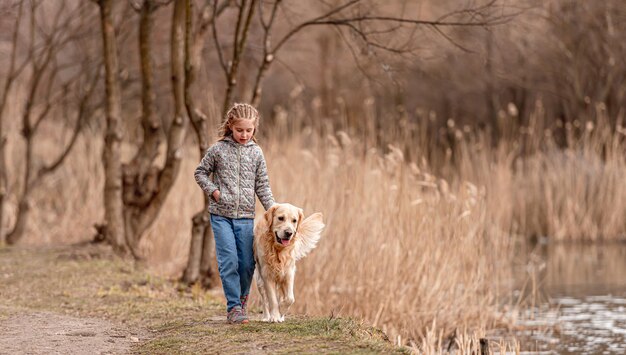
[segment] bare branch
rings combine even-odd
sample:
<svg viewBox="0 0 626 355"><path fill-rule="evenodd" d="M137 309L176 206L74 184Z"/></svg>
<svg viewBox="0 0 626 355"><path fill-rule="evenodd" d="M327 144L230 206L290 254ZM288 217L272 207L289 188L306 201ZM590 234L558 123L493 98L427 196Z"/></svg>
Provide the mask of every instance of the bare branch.
<svg viewBox="0 0 626 355"><path fill-rule="evenodd" d="M132 8L137 12L140 12L142 8L142 4L140 3L136 0L129 0L129 3ZM148 1L150 0L143 0L144 2ZM142 0L138 0L140 1Z"/></svg>
<svg viewBox="0 0 626 355"><path fill-rule="evenodd" d="M342 40L347 46L357 68L369 81L377 83L382 84L381 82L369 74L365 68L364 68L359 60L359 56L356 52L349 40L343 33L340 28L337 28L337 32L338 32Z"/></svg>
<svg viewBox="0 0 626 355"><path fill-rule="evenodd" d="M284 44L288 40L303 29L310 26L328 25L343 26L348 27L355 31L360 37L367 37L368 32L357 26L368 23L387 23L399 25L404 24L409 24L415 26L429 26L434 28L443 27L482 27L499 25L507 23L524 10L512 13L489 17L484 16L483 12L491 8L495 2L495 0L479 7L452 12L441 17L437 20L426 20L410 19L401 17L366 15L355 15L347 17L332 19L330 17L359 2L359 0L353 0L332 10L327 13L315 18L303 22L293 28L279 40L277 44L271 52L274 53L280 49ZM407 51L400 48L395 48L377 43L367 39L365 40L368 44L387 51L397 53ZM464 21L460 20L454 21L445 20L449 17L469 14L471 19ZM444 38L450 38L444 35ZM444 32L437 31L441 34Z"/></svg>
<svg viewBox="0 0 626 355"><path fill-rule="evenodd" d="M224 72L226 77L228 77L228 69L226 65L224 57L219 40L217 32L217 29L215 15L217 12L217 6L218 0L214 0L213 7L214 20L211 22L212 28L212 32L214 40L215 45L217 50L219 62Z"/></svg>
<svg viewBox="0 0 626 355"><path fill-rule="evenodd" d="M435 26L430 26L431 29L443 37L449 42L459 49L465 52L470 53L475 53L475 51L473 51L463 46L452 38L443 32L439 27Z"/></svg>
<svg viewBox="0 0 626 355"><path fill-rule="evenodd" d="M349 23L343 23L336 26L345 26L353 30L353 33L360 37L366 45L384 50L390 52L397 54L402 54L407 51L401 48L396 48L389 46L384 45L371 41L367 35L360 30L353 24L348 22Z"/></svg>
<svg viewBox="0 0 626 355"><path fill-rule="evenodd" d="M271 44L270 43L270 36L271 28L274 22L278 8L282 0L276 0L271 10L270 17L267 23L263 20L262 10L263 6L261 1L259 4L259 9L262 26L264 30L263 43L263 54L262 63L258 70L254 85L252 91L252 99L251 101L253 106L257 106L260 102L262 88L261 84L264 76L274 58L273 54L270 51Z"/></svg>
<svg viewBox="0 0 626 355"><path fill-rule="evenodd" d="M197 106L194 98L192 94L192 88L196 80L198 70L200 66L201 53L204 46L204 36L210 23L214 23L217 18L226 8L228 3L224 1L215 13L214 7L207 1L202 10L198 14L198 20L199 24L197 29L194 34L192 21L193 9L192 2L188 0L185 28L185 81L184 96L186 108L198 140L198 147L202 155L209 146L208 127L207 117L201 111ZM210 17L208 10L213 11Z"/></svg>
<svg viewBox="0 0 626 355"><path fill-rule="evenodd" d="M237 56L239 48L240 37L240 33L243 29L244 24L244 20L246 4L246 0L242 0L239 11L238 16L237 22L235 27L235 31L233 44L233 56L232 54L233 61L236 56Z"/></svg>
<svg viewBox="0 0 626 355"><path fill-rule="evenodd" d="M266 23L265 21L265 17L263 14L263 1L259 2L259 14L261 24L265 31L265 33L269 32L269 30L271 27L276 15L278 7L280 4L282 0L275 0L271 10L270 17Z"/></svg>
<svg viewBox="0 0 626 355"><path fill-rule="evenodd" d="M14 80L25 65L22 65L20 69L16 71L15 66L17 53L18 33L22 17L23 1L20 1L18 5L17 16L15 22L11 43L11 50L9 68L4 87L0 101L0 243L4 241L5 235L3 226L4 206L5 197L7 196L7 180L5 152L6 138L4 134L2 121L4 116L3 114L5 105L7 102L9 92L14 82Z"/></svg>
<svg viewBox="0 0 626 355"><path fill-rule="evenodd" d="M135 227L135 232L144 231L154 220L162 207L180 169L182 156L181 152L185 134L186 122L188 118L184 100L185 72L185 30L188 5L183 1L177 1L173 10L171 45L172 88L175 104L175 116L169 131L165 166L158 173L158 187L148 203L136 220L130 221ZM130 242L131 250L137 246L140 239Z"/></svg>
<svg viewBox="0 0 626 355"><path fill-rule="evenodd" d="M42 167L38 170L37 177L35 180L31 182L31 188L35 187L36 182L43 176L53 172L59 168L70 153L75 144L87 117L89 116L88 103L95 91L95 89L100 78L100 71L96 69L96 75L94 75L89 86L87 88L85 92L80 99L79 104L75 126L70 141L66 147L54 161L48 165Z"/></svg>
<svg viewBox="0 0 626 355"><path fill-rule="evenodd" d="M15 68L17 52L17 45L18 33L22 16L23 1L19 1L18 12L12 37L11 48L11 53L10 58L9 69L6 80L4 84L4 89L2 93L2 98L0 102L0 139L2 139L1 119L10 89L15 79L26 65L26 60L16 71Z"/></svg>
<svg viewBox="0 0 626 355"><path fill-rule="evenodd" d="M294 35L304 28L317 23L317 22L329 17L342 11L360 2L362 0L352 0L347 3L329 11L329 12L310 20L304 22L296 26L285 35L270 52L274 53L280 49L284 43L288 40Z"/></svg>
<svg viewBox="0 0 626 355"><path fill-rule="evenodd" d="M196 39L199 34L203 35L206 31L208 26L218 18L224 11L229 5L228 1L224 2L215 10L213 5L210 5L211 0L206 0L205 4L202 10L198 12L198 23L200 24L198 29L196 32ZM209 9L213 10L212 11L209 17Z"/></svg>
<svg viewBox="0 0 626 355"><path fill-rule="evenodd" d="M227 87L222 110L222 113L225 114L232 100L233 91L236 84L236 79L238 72L239 64L244 52L246 42L255 8L255 4L257 0L251 0L248 9L247 15L245 15L247 2L243 0L240 10L234 39L233 54L228 70L227 81Z"/></svg>

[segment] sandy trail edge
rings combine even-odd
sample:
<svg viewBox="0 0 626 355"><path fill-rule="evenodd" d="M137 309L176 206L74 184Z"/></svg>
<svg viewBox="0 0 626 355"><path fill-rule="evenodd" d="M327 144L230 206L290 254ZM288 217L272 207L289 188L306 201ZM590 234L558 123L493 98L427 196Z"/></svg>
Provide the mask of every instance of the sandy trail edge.
<svg viewBox="0 0 626 355"><path fill-rule="evenodd" d="M4 318L0 318L0 354L124 354L129 352L132 344L139 342L142 337L140 333L102 319L92 318L81 318L46 312L25 313L21 312Z"/></svg>

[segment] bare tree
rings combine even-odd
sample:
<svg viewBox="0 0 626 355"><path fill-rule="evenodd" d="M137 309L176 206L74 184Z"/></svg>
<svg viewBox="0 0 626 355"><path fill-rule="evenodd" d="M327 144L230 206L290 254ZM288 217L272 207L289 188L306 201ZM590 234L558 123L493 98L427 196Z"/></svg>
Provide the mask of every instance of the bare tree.
<svg viewBox="0 0 626 355"><path fill-rule="evenodd" d="M399 55L413 51L416 48L410 46L410 35L405 43L387 45L388 38L398 32L402 26L422 26L431 28L445 36L443 27L486 26L505 23L515 15L511 12L494 12L493 8L497 5L496 1L490 1L483 5L458 10L431 21L406 18L402 15L394 16L378 16L376 7L363 0L352 0L333 5L326 3L326 8L323 13L292 25L281 16L280 7L288 7L283 0L268 1L244 0L239 2L208 0L212 5L212 12L205 6L201 13L211 15L202 15L194 31L191 20L188 20L188 45L192 42L187 73L188 89L195 79L196 61L198 57L199 40L210 25L219 64L225 78L225 86L221 114L223 115L232 103L236 96L242 96L251 101L253 105L258 106L262 97L263 81L283 46L300 33L315 27L329 26L350 31L359 43L371 50L380 50ZM207 212L208 199L205 195L204 210L194 215L189 258L183 277L184 282L192 283L201 280L204 285L210 285L209 278L217 273L209 267L213 254L213 240ZM254 81L249 95L236 95L239 79L250 73L241 71L241 62L247 54L247 45L250 39L251 30L263 34L256 38L255 48L261 48L261 57L254 68ZM206 116L199 111L187 89L187 106L198 138L201 157L208 147ZM229 7L235 9L234 32L231 37L220 36L218 16ZM281 34L276 33L276 23L281 21L291 25ZM232 50L229 56L228 47ZM273 37L279 38L274 42ZM289 11L283 11L283 15Z"/></svg>
<svg viewBox="0 0 626 355"><path fill-rule="evenodd" d="M230 3L224 2L218 6L217 2L206 1L201 11L195 12L192 1L187 0L187 7L185 33L186 38L185 93L185 104L197 137L200 156L204 155L209 146L209 128L207 115L201 111L192 93L192 88L197 79L198 71L201 65L201 56L205 41L205 36L209 28L213 28L216 19L221 15ZM192 225L190 249L187 265L183 274L182 281L189 284L200 281L206 287L211 287L218 274L213 266L215 244L208 214L209 199L205 194L203 208L192 217Z"/></svg>
<svg viewBox="0 0 626 355"><path fill-rule="evenodd" d="M575 120L582 116L595 117L595 103L603 103L610 117L615 118L622 108L625 97L623 83L626 78L626 46L623 39L626 34L626 27L622 20L626 14L626 9L622 1L580 2L566 0L549 9L549 27L551 34L551 44L545 54L545 63L550 66L559 66L547 72L553 77L548 80L554 83L553 91L560 93L563 110L562 114L566 120Z"/></svg>
<svg viewBox="0 0 626 355"><path fill-rule="evenodd" d="M25 85L27 92L27 100L21 116L22 126L21 134L26 146L24 157L25 170L21 185L22 189L18 196L16 222L6 238L7 244L15 244L20 240L24 233L30 210L30 200L32 192L41 182L43 177L57 170L65 160L75 144L84 122L91 112L89 103L99 78L98 71L94 72L88 59L82 58L79 63L82 67L74 73L63 73L63 69L73 68L77 63L63 62L60 55L71 41L80 36L81 28L76 19L86 15L85 6L81 5L69 10L63 1L53 15L51 28L47 30L37 19L43 15L37 13L42 3L30 1L28 54L25 64L30 71L30 75ZM36 164L35 151L39 129L46 118L58 107L71 105L72 94L76 94L77 110L74 126L70 140L53 161L47 164ZM11 76L16 73L10 68ZM20 14L22 6L20 2Z"/></svg>
<svg viewBox="0 0 626 355"><path fill-rule="evenodd" d="M165 165L160 169L155 162L159 152L159 146L163 144L164 132L160 118L155 108L154 72L153 55L154 50L151 37L154 33L154 13L160 7L168 4L172 1L145 0L138 4L134 2L129 3L140 13L139 30L139 45L141 80L141 96L143 139L137 152L128 163L123 164L121 154L122 99L119 58L112 15L114 11L112 0L97 0L100 9L106 81L106 123L105 146L103 156L105 175L105 222L95 226L107 242L121 255L130 254L136 259L142 258L138 249L140 241L146 230L156 218L177 176L182 156L182 147L188 115L185 105L185 36L186 2L177 0L174 6L170 47L171 53L172 90L175 106L175 115L166 133L166 156Z"/></svg>
<svg viewBox="0 0 626 355"><path fill-rule="evenodd" d="M0 99L0 243L3 243L5 239L4 226L3 222L4 220L3 215L5 200L8 192L7 187L6 163L5 154L6 138L3 131L4 111L9 95L9 93L17 77L25 65L21 65L18 69L16 65L17 49L18 35L23 13L24 0L17 3L17 11L14 29L11 39L11 50L9 67L3 87L2 95Z"/></svg>
<svg viewBox="0 0 626 355"><path fill-rule="evenodd" d="M130 247L135 251L142 234L156 218L178 174L182 157L182 148L188 115L185 105L184 95L185 83L185 35L186 5L184 1L175 1L173 13L171 41L171 58L172 90L174 98L174 118L169 128L165 164L163 168L155 171L155 167L149 167L145 162L151 162L147 155L141 156L141 149L136 160L139 165L143 159L144 171L139 171L130 164L125 173L125 181L133 181L131 193L129 185L125 184L126 232ZM145 150L154 159L158 142L157 138L146 137L147 132L151 135L158 134L154 119L149 119L150 115L149 109L144 106L144 145L151 144L151 148ZM142 71L145 75L150 76L149 61L145 56L150 54L148 49L142 56ZM143 100L145 106L151 100L146 95L152 96L151 90L147 90L149 80L144 75L144 89ZM140 174L147 175L149 180L156 181L148 186L153 191L146 191ZM149 16L149 9L142 12L142 27L146 24L145 16ZM146 51L147 43L147 38L142 38L141 45ZM146 0L143 7L155 5ZM129 175L134 178L126 180ZM148 175L144 169L149 169ZM146 125L150 130L145 130ZM148 27L146 34L150 32Z"/></svg>
<svg viewBox="0 0 626 355"><path fill-rule="evenodd" d="M143 141L138 151L130 162L123 165L123 201L126 243L135 258L141 257L138 251L139 242L144 233L157 216L178 172L181 156L180 152L187 114L183 106L182 89L184 85L184 21L185 11L184 4L177 3L174 8L174 14L172 28L171 53L172 82L176 108L175 117L168 132L166 165L161 169L155 165L159 146L162 142L163 132L161 121L155 111L154 68L152 56L153 48L150 38L154 31L154 12L165 3L152 0L145 0L141 6L136 8L140 12L139 35L139 46L142 88L141 100L142 104L142 113Z"/></svg>
<svg viewBox="0 0 626 355"><path fill-rule="evenodd" d="M116 251L123 254L128 251L125 240L122 189L121 143L122 137L121 129L122 111L120 86L118 76L119 71L118 54L112 15L113 0L97 0L100 8L102 38L103 42L103 54L105 70L106 111L105 115L106 121L105 144L103 154L105 177L104 195L105 219L105 227L104 234L106 239Z"/></svg>
<svg viewBox="0 0 626 355"><path fill-rule="evenodd" d="M215 43L219 55L220 63L226 75L227 86L225 92L224 103L222 107L222 112L225 113L231 104L233 99L234 89L237 83L237 77L239 73L239 66L243 57L252 19L253 18L257 0L243 0L239 6L235 32L232 44L233 53L230 60L227 65L224 59L219 41ZM216 23L214 20L213 24L214 34L216 30ZM215 3L217 7L218 0L216 0Z"/></svg>
<svg viewBox="0 0 626 355"><path fill-rule="evenodd" d="M239 67L245 51L246 43L255 11L256 5L262 3L255 0L243 0L240 4L236 4L237 12L237 19L234 35L232 39L232 55L230 60L226 61L219 38L217 24L217 18L230 6L230 1L208 0L205 5L194 27L191 5L193 2L189 1L190 9L188 13L187 30L188 54L186 100L187 106L198 140L200 156L204 155L209 146L207 118L198 108L191 93L191 86L195 81L200 62L200 55L204 41L203 37L210 25L220 65L224 72L226 81L225 93L221 113L225 113L232 102L239 72ZM216 270L212 268L214 256L214 241L208 213L209 197L204 195L204 205L202 210L195 214L192 220L192 232L188 262L181 281L191 284L199 281L206 287L211 287L217 274Z"/></svg>
<svg viewBox="0 0 626 355"><path fill-rule="evenodd" d="M378 51L401 57L416 53L418 48L414 43L413 33L416 28L430 29L454 45L465 50L453 37L446 33L446 28L474 27L478 28L506 24L524 9L508 8L495 0L490 0L482 4L459 8L431 20L412 18L403 13L387 15L380 10L378 5L366 0L351 0L332 4L325 2L323 13L296 23L291 23L286 30L276 31L276 22L286 22L284 14L290 12L285 9L290 6L281 0L257 2L253 1L243 1L237 6L238 10L234 37L226 40L219 35L216 21L213 22L213 35L220 65L226 78L226 85L223 112L232 101L238 78L249 73L239 73L239 64L246 51L246 42L249 32L253 27L254 6L258 7L258 26L262 35L255 44L255 48L262 48L261 57L255 69L256 73L252 91L249 96L254 105L260 104L263 82L267 72L283 47L287 43L298 35L315 27L331 27L349 32L349 36L341 37L345 41L349 38L353 38L353 44L360 45L365 56L370 56L373 52ZM226 59L226 52L221 48L233 48L232 55ZM219 1L215 1L213 5L218 6Z"/></svg>

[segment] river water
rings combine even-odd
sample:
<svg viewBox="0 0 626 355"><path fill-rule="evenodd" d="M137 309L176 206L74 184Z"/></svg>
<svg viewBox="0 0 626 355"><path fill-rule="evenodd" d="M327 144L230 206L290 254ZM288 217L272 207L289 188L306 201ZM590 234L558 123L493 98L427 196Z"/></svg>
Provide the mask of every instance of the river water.
<svg viewBox="0 0 626 355"><path fill-rule="evenodd" d="M525 290L527 294L536 286L534 307L529 307L524 321L520 322L521 328L517 335L524 351L553 354L626 354L626 243L596 244L551 244L547 243L536 247L530 252L518 275L523 276L526 285Z"/></svg>

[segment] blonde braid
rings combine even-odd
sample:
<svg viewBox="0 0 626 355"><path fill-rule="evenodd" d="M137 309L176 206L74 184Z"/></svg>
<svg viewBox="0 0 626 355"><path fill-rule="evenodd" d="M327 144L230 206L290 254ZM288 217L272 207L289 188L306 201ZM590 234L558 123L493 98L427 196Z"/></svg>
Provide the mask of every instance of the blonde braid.
<svg viewBox="0 0 626 355"><path fill-rule="evenodd" d="M256 143L255 134L259 124L260 117L258 111L252 106L248 104L244 103L234 103L232 107L227 111L225 119L221 126L219 130L220 134L220 140L227 136L232 135L232 131L230 127L236 120L243 119L249 119L254 120L254 127L255 129L252 138Z"/></svg>

